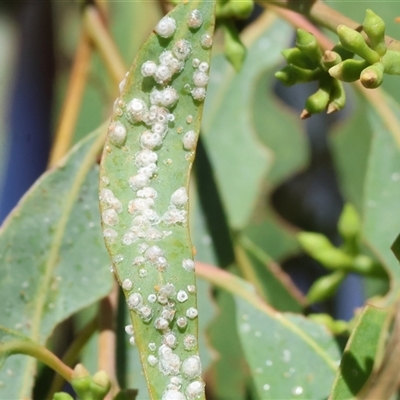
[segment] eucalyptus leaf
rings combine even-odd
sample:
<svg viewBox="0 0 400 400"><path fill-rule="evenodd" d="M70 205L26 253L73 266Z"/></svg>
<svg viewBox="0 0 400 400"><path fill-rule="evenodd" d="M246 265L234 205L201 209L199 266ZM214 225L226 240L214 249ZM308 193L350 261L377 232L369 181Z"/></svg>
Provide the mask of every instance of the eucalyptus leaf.
<svg viewBox="0 0 400 400"><path fill-rule="evenodd" d="M367 118L365 117L369 110L367 103L361 96L353 96L354 100L353 111L347 119L333 129L330 138L336 168L338 176L338 182L345 198L355 206L358 212L362 215L364 194L364 184L372 137L372 128Z"/></svg>
<svg viewBox="0 0 400 400"><path fill-rule="evenodd" d="M385 99L388 107L394 116L397 128L383 120L382 115L378 113L371 107L367 115L373 130L373 137L364 186L364 214L363 235L368 245L378 259L386 268L391 278L391 290L386 298L387 304L399 299L400 293L400 272L398 261L390 249L399 232L400 222L400 214L396 212L400 195L400 129L400 105L388 96Z"/></svg>
<svg viewBox="0 0 400 400"><path fill-rule="evenodd" d="M259 398L264 399L285 399L291 398L314 399L325 399L329 393L329 388L333 381L340 358L340 349L333 335L328 332L324 326L306 319L300 315L272 313L268 313L257 308L236 295L238 332L251 372Z"/></svg>
<svg viewBox="0 0 400 400"><path fill-rule="evenodd" d="M126 296L135 338L148 387L150 398L157 399L170 396L172 390L176 396L204 397L204 384L201 379L201 364L198 356L196 287L192 246L188 228L188 182L198 136L207 82L214 25L215 3L200 0L180 4L159 22L137 56L129 72L120 87L120 96L116 101L102 160L100 195L103 229L106 245L113 260L114 270Z"/></svg>
<svg viewBox="0 0 400 400"><path fill-rule="evenodd" d="M111 289L112 281L108 266L109 262L102 240L99 224L99 212L96 206L98 174L98 170L95 165L96 157L104 142L105 127L102 127L80 142L54 170L45 173L25 195L4 223L0 233L1 274L0 283L0 300L2 304L1 319L2 324L43 345L57 324L76 312L105 296ZM37 362L32 358L16 355L7 360L0 372L0 398L19 398L30 397Z"/></svg>
<svg viewBox="0 0 400 400"><path fill-rule="evenodd" d="M269 128L265 125L264 115L257 114L257 119L254 112L262 107L268 108L269 104L265 102L268 87L264 85L265 93L260 86L260 77L279 62L281 49L289 43L291 30L288 25L265 14L257 23L248 30L245 42L249 51L238 74L222 55L214 56L203 126L204 140L227 215L231 227L237 229L243 228L249 220L267 172L271 169L274 162L274 153L261 142L260 136L267 137ZM279 137L279 127L273 126L270 130L276 130L275 135ZM282 176L286 173L282 171Z"/></svg>
<svg viewBox="0 0 400 400"><path fill-rule="evenodd" d="M208 372L209 381L209 385L216 398L221 399L238 400L242 400L246 399L246 393L251 377L247 365L238 333L236 327L235 300L231 294L223 291L216 296L215 303L219 308L219 312L217 317L210 326L208 330L209 338L210 343L218 356Z"/></svg>
<svg viewBox="0 0 400 400"><path fill-rule="evenodd" d="M286 273L282 270L280 266L276 263L260 248L243 235L240 240L240 244L246 253L255 274L257 274L257 282L259 282L260 291L267 302L273 307L282 311L301 312L306 303L305 299Z"/></svg>
<svg viewBox="0 0 400 400"><path fill-rule="evenodd" d="M383 94L383 98L387 103L388 111L393 116L394 122L389 125L381 114L359 97L355 113L337 133L332 138L335 160L339 173L340 180L344 194L356 207L361 216L362 224L362 240L377 259L385 267L391 278L390 284L392 289L383 304L388 304L398 298L398 286L400 282L400 274L397 260L390 250L390 246L395 239L399 231L400 217L391 210L396 210L400 192L399 132L395 125L400 126L400 106L393 99Z"/></svg>
<svg viewBox="0 0 400 400"><path fill-rule="evenodd" d="M277 312L265 303L256 295L252 286L242 279L224 271L203 264L197 273L222 289L234 295L236 306L236 317L237 329L246 360L250 368L258 396L263 399L284 399L289 398L322 399L327 397L341 357L341 350L337 340L323 325L309 320L300 315Z"/></svg>
<svg viewBox="0 0 400 400"><path fill-rule="evenodd" d="M387 322L391 315L390 309L380 309L367 305L359 316L355 326L347 343L340 366L337 373L332 389L330 400L334 400L354 398L361 389L371 373L373 369L379 346L385 338L387 334Z"/></svg>

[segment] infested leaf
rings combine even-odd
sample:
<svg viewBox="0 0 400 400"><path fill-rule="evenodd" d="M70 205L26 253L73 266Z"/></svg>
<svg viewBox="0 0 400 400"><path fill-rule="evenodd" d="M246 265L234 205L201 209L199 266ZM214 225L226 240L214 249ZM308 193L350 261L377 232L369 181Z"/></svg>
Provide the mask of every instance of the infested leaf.
<svg viewBox="0 0 400 400"><path fill-rule="evenodd" d="M180 4L159 22L139 53L121 86L121 94L116 102L102 161L100 196L104 238L114 264L114 271L125 293L135 336L150 396L155 399L170 395L171 387L180 389L175 396L204 396L204 384L201 379L201 364L198 356L196 287L192 247L188 227L188 182L200 127L200 122L207 82L214 23L214 2L194 1Z"/></svg>

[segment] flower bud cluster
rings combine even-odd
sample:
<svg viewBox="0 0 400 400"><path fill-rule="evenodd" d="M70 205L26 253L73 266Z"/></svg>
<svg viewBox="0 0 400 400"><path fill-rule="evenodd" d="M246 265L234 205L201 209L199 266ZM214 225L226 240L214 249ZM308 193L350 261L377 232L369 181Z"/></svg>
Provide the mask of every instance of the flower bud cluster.
<svg viewBox="0 0 400 400"><path fill-rule="evenodd" d="M111 386L111 382L106 372L101 370L101 371L96 372L92 377L82 364L77 364L77 366L75 367L71 377L71 384L73 388L79 397L80 398L90 398L97 399L104 398L110 390ZM68 399L68 397L62 396L57 396L58 400L63 398Z"/></svg>
<svg viewBox="0 0 400 400"><path fill-rule="evenodd" d="M345 92L342 83L329 75L328 70L332 67L341 63L343 58L336 48L330 51L322 52L314 35L302 29L297 29L296 47L284 50L282 53L288 64L274 75L284 84L290 86L305 82L318 81L319 89L306 100L305 108L299 116L303 119L307 118L313 114L322 112L326 110L329 113L342 109L345 103Z"/></svg>
<svg viewBox="0 0 400 400"><path fill-rule="evenodd" d="M327 50L323 55L314 35L301 29L297 31L296 47L284 50L282 53L288 64L274 75L284 84L290 86L303 82L318 81L319 87L317 91L307 99L305 108L301 114L302 119L309 117L313 114L325 111L329 113L342 109L345 104L345 93L342 82L354 82L359 80L363 86L370 89L379 87L383 81L383 74L400 74L400 52L387 49L385 41L385 22L372 11L368 9L362 26L365 36L355 30L343 25L338 26L337 31L340 41L332 50ZM356 55L358 59L352 59Z"/></svg>

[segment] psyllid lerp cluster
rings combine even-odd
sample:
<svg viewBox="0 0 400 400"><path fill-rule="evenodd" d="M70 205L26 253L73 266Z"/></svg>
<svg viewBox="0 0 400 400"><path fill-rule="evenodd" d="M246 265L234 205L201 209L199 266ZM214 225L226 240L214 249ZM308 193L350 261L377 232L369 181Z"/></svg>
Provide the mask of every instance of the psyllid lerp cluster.
<svg viewBox="0 0 400 400"><path fill-rule="evenodd" d="M154 399L173 400L204 398L204 383L201 377L202 367L198 352L195 266L188 226L188 182L200 128L201 115L209 78L210 56L214 27L214 3L197 1L179 5L159 21L150 37L141 50L120 86L120 94L116 101L103 154L99 195L102 215L103 235L113 262L112 268L124 292L132 323L126 327L131 343L138 347L150 394Z"/></svg>

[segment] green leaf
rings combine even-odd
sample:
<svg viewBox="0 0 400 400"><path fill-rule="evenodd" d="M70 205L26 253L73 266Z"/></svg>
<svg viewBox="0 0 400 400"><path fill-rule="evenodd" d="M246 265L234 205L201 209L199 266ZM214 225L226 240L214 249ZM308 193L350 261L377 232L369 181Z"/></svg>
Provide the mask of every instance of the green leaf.
<svg viewBox="0 0 400 400"><path fill-rule="evenodd" d="M273 74L276 64L271 69L257 79L255 83L254 96L252 107L252 117L259 136L263 144L267 146L273 153L274 157L272 167L267 176L268 186L269 191L290 177L296 172L306 167L309 160L309 150L306 136L303 131L303 128L297 114L284 107L273 91L271 85L274 81ZM276 29L272 29L272 34Z"/></svg>
<svg viewBox="0 0 400 400"><path fill-rule="evenodd" d="M102 127L90 135L76 146L57 168L44 174L26 194L4 223L0 232L1 276L0 281L1 321L3 326L13 329L43 345L57 324L76 312L103 297L110 291L112 282L108 267L108 258L102 240L99 225L98 207L91 207L96 201L96 191L98 171L94 164L104 139ZM30 397L36 363L34 359L21 356L12 356L5 364L0 373L0 398L17 398Z"/></svg>
<svg viewBox="0 0 400 400"><path fill-rule="evenodd" d="M118 372L120 373L119 380L124 387L128 387L138 389L140 400L146 400L150 398L147 390L145 378L142 372L142 368L140 360L140 356L136 345L132 346L126 333L121 326L121 331L116 334L122 336L120 339L120 347L118 351ZM210 288L208 283L201 279L197 279L197 304L199 312L199 352L202 362L203 370L206 371L210 364L211 358L208 340L206 337L206 330L211 321L215 318L216 309L215 304L210 301L209 294ZM123 326L131 323L128 316ZM126 312L126 307L122 308L118 311Z"/></svg>
<svg viewBox="0 0 400 400"><path fill-rule="evenodd" d="M281 260L299 252L300 248L298 241L295 235L296 231L288 226L288 224L284 224L270 208L267 204L266 207L263 211L257 212L248 225L243 231L243 233L274 260ZM264 239L268 237L268 241Z"/></svg>
<svg viewBox="0 0 400 400"><path fill-rule="evenodd" d="M366 101L360 96L354 96L355 104L355 108L353 112L349 117L338 129L334 129L330 137L336 167L339 179L339 185L346 199L355 206L361 216L363 209L364 184L372 136L372 132L370 124L366 116L369 111Z"/></svg>
<svg viewBox="0 0 400 400"><path fill-rule="evenodd" d="M364 216L363 235L368 245L380 262L384 265L391 277L391 290L386 299L387 305L399 298L400 278L400 272L398 261L389 248L399 233L400 221L400 215L397 211L400 197L400 142L399 137L400 131L395 129L392 124L388 125L374 109L370 108L368 115L373 131L373 137L365 181ZM400 105L389 97L385 97L387 106L394 115L396 124L400 125Z"/></svg>
<svg viewBox="0 0 400 400"><path fill-rule="evenodd" d="M127 298L134 333L151 399L169 395L172 386L192 395L195 387L200 397L204 397L204 385L200 378L201 367L198 357L196 292L192 247L187 224L188 200L188 180L200 127L204 89L208 79L208 66L214 26L214 2L193 1L179 4L156 28L142 48L121 87L121 95L116 101L108 138L103 154L100 191L100 202L103 220L103 231L108 249L114 264L114 270ZM156 104L160 107L151 109L151 104Z"/></svg>
<svg viewBox="0 0 400 400"><path fill-rule="evenodd" d="M282 118L275 118L283 127L282 131L279 124L271 125L265 115L272 116L275 110L280 116L286 113L278 111L278 107L273 104L276 100L274 96L267 98L266 93L269 89L265 80L259 78L276 66L280 59L280 51L290 40L291 30L288 25L265 14L258 22L251 27L243 39L248 51L240 72L236 74L231 65L220 55L213 58L213 64L203 126L203 136L229 222L231 227L238 229L243 228L250 218L267 172L271 169L274 163L274 154L260 141L263 141L281 156L285 151L289 151L287 145L282 146L281 132L289 132L285 129L294 125ZM290 168L281 166L272 172L277 178L287 177ZM301 154L305 146L296 149Z"/></svg>
<svg viewBox="0 0 400 400"><path fill-rule="evenodd" d="M367 305L360 315L348 341L333 385L330 400L348 399L355 397L367 380L372 371L379 347L387 334L387 321L390 316L391 311L387 309L380 309Z"/></svg>
<svg viewBox="0 0 400 400"><path fill-rule="evenodd" d="M263 399L272 399L301 398L310 399L327 398L340 358L340 350L336 339L328 332L324 326L309 320L300 315L281 313L272 309L255 294L251 286L240 278L221 270L212 267L202 266L197 273L217 286L235 295L237 328L244 352L252 374L259 397Z"/></svg>
<svg viewBox="0 0 400 400"><path fill-rule="evenodd" d="M245 236L243 236L239 239L240 243L247 255L249 263L257 278L257 282L259 286L260 293L271 306L281 311L301 312L303 307L306 305L306 301L289 277L281 268L278 264L273 261L266 253Z"/></svg>
<svg viewBox="0 0 400 400"><path fill-rule="evenodd" d="M340 352L333 336L327 331L325 327L309 320L300 315L284 314L262 311L236 296L238 329L242 344L254 381L260 399L282 399L295 398L312 399L325 398L328 394L340 357Z"/></svg>
<svg viewBox="0 0 400 400"><path fill-rule="evenodd" d="M335 160L339 170L340 180L346 196L355 205L361 216L362 224L361 241L366 244L371 252L385 268L391 279L391 289L383 304L390 304L398 295L397 291L400 281L400 274L397 261L390 250L390 246L399 232L400 218L396 212L400 193L400 172L398 128L400 117L400 106L388 96L383 95L387 111L385 116L377 112L362 99L354 116L346 127L333 137ZM391 115L389 122L387 114Z"/></svg>
<svg viewBox="0 0 400 400"><path fill-rule="evenodd" d="M211 379L210 388L212 395L217 399L227 399L237 400L246 399L246 390L251 377L247 367L240 340L236 328L235 302L233 296L226 292L221 291L217 295L215 300L216 304L219 308L219 313L217 317L210 326L208 331L210 343L218 356L211 368L208 375Z"/></svg>

